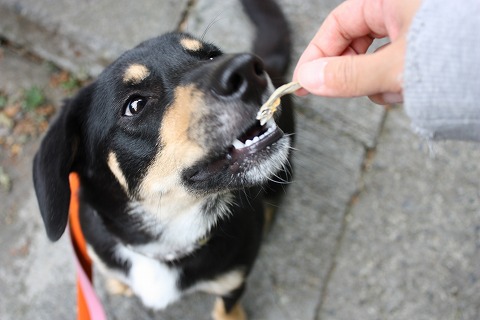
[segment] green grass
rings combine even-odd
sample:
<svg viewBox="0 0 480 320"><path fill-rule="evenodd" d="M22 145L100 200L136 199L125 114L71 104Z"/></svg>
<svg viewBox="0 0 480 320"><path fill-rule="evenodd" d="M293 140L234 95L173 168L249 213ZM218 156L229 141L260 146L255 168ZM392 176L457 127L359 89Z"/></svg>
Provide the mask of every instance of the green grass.
<svg viewBox="0 0 480 320"><path fill-rule="evenodd" d="M34 110L40 106L45 102L45 96L43 92L40 88L34 86L24 91L24 95L23 106L25 110L29 111L33 111Z"/></svg>
<svg viewBox="0 0 480 320"><path fill-rule="evenodd" d="M0 92L0 109L5 107L7 104L7 97Z"/></svg>
<svg viewBox="0 0 480 320"><path fill-rule="evenodd" d="M80 81L76 78L74 76L70 75L67 81L63 82L62 83L61 85L63 89L69 91L73 91L81 87L81 85Z"/></svg>

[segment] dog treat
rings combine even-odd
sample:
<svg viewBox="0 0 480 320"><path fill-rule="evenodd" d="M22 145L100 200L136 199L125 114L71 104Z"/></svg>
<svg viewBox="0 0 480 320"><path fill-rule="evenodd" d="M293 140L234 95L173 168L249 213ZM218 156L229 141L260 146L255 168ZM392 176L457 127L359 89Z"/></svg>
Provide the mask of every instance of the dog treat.
<svg viewBox="0 0 480 320"><path fill-rule="evenodd" d="M293 93L297 90L301 88L300 84L297 82L291 82L277 88L266 102L262 106L257 114L257 119L260 120L261 125L263 125L272 117L274 113L277 109L280 104L280 98L285 95Z"/></svg>

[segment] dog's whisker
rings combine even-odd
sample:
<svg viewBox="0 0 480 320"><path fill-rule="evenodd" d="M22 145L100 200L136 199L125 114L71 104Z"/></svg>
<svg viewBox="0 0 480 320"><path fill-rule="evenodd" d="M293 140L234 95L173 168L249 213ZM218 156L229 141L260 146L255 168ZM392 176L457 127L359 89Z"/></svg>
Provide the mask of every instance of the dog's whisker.
<svg viewBox="0 0 480 320"><path fill-rule="evenodd" d="M224 15L226 9L220 11L208 24L204 31L200 37L201 42L205 41L205 38L208 31L218 22L222 19L221 16Z"/></svg>

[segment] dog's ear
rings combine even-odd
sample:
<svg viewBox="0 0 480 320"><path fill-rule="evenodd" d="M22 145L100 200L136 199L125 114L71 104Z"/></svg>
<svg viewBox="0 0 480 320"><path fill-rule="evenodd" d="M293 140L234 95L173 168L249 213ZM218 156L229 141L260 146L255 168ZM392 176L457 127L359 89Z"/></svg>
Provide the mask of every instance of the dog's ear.
<svg viewBox="0 0 480 320"><path fill-rule="evenodd" d="M47 234L50 240L55 241L59 239L65 230L67 224L70 199L69 174L71 172L81 151L80 126L82 122L81 118L90 103L93 89L93 84L81 90L74 98L66 102L62 108L57 118L51 123L50 127L43 140L40 147L35 156L33 164L33 179L36 195Z"/></svg>

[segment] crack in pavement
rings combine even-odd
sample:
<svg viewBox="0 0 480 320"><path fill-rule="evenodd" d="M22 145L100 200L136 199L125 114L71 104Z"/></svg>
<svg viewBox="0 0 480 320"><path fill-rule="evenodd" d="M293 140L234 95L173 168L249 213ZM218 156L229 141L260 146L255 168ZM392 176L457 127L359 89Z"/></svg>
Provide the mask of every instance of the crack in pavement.
<svg viewBox="0 0 480 320"><path fill-rule="evenodd" d="M354 191L349 200L343 215L341 226L336 240L333 253L332 262L327 271L324 282L321 288L318 304L316 306L314 312L314 320L321 320L321 313L328 294L329 285L335 271L337 264L337 257L343 245L348 223L352 213L352 209L363 191L364 182L364 178L375 156L375 152L378 141L384 129L387 116L389 112L389 108L387 108L382 117L377 136L375 138L375 145L370 148L360 141L352 137L353 140L360 143L365 149L365 156L360 168L359 187Z"/></svg>

